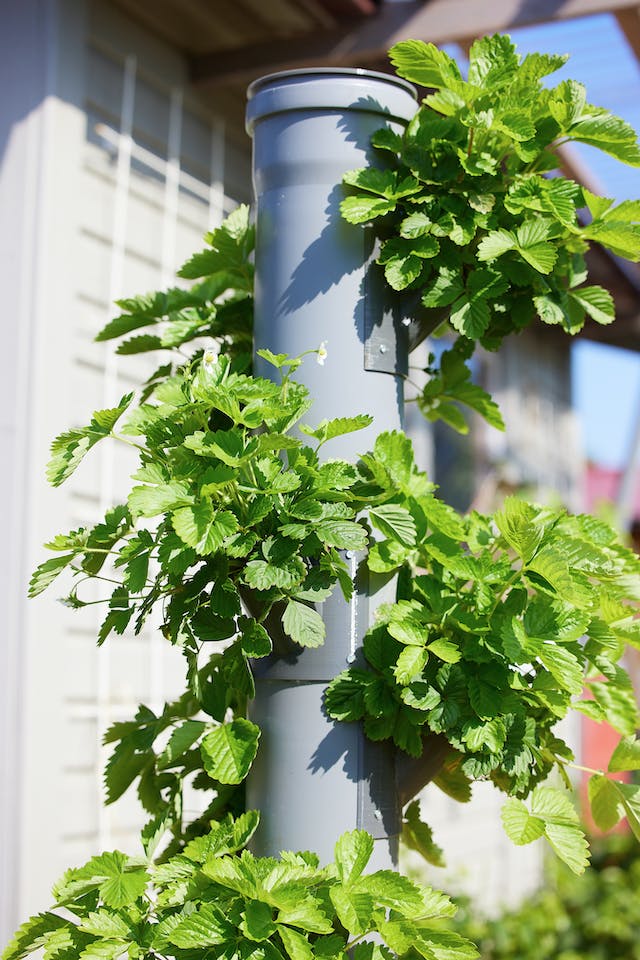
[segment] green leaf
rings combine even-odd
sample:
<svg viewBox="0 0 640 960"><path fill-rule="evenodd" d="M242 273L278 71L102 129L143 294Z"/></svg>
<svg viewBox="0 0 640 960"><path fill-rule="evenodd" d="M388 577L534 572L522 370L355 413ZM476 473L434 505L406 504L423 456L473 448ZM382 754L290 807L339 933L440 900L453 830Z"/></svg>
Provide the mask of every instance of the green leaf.
<svg viewBox="0 0 640 960"><path fill-rule="evenodd" d="M357 431L365 428L371 425L373 421L373 417L366 414L361 414L353 417L337 418L330 420L322 420L316 428L311 428L302 424L299 428L303 433L316 439L323 443L336 437Z"/></svg>
<svg viewBox="0 0 640 960"><path fill-rule="evenodd" d="M634 735L620 740L613 753L609 763L608 770L611 772L616 772L631 771L640 769L640 741Z"/></svg>
<svg viewBox="0 0 640 960"><path fill-rule="evenodd" d="M95 444L109 435L118 420L131 404L134 394L130 393L122 397L117 407L95 411L88 427L71 430L59 435L51 445L51 457L46 469L47 480L54 486L58 486L72 475L86 454Z"/></svg>
<svg viewBox="0 0 640 960"><path fill-rule="evenodd" d="M132 928L120 914L103 909L88 914L79 925L79 929L84 932L107 939L130 939L133 935Z"/></svg>
<svg viewBox="0 0 640 960"><path fill-rule="evenodd" d="M594 221L582 230L582 234L585 238L594 240L606 247L614 253L626 259L636 262L640 261L640 228L635 225L631 225L626 222L620 222L608 220Z"/></svg>
<svg viewBox="0 0 640 960"><path fill-rule="evenodd" d="M326 632L324 622L314 608L302 602L291 599L286 606L282 622L284 630L295 642L304 647L317 647L323 644Z"/></svg>
<svg viewBox="0 0 640 960"><path fill-rule="evenodd" d="M193 503L194 498L187 483L175 481L171 483L153 486L136 486L132 488L127 501L130 510L133 517L153 517L175 509L185 504Z"/></svg>
<svg viewBox="0 0 640 960"><path fill-rule="evenodd" d="M505 35L494 34L493 36L487 36L474 40L469 53L469 71L468 78L470 83L487 88L500 86L514 77L519 65L520 59L516 52L516 48L510 37Z"/></svg>
<svg viewBox="0 0 640 960"><path fill-rule="evenodd" d="M205 769L212 778L226 784L240 783L245 777L257 753L260 730L256 725L244 718L238 718L228 723L224 723L208 734L201 743L201 751Z"/></svg>
<svg viewBox="0 0 640 960"><path fill-rule="evenodd" d="M615 307L613 299L610 293L600 286L593 286L576 289L569 292L570 298L577 302L594 321L605 325L611 323L615 318Z"/></svg>
<svg viewBox="0 0 640 960"><path fill-rule="evenodd" d="M616 788L621 798L625 813L632 831L636 839L640 841L640 786L633 784L629 784L616 782Z"/></svg>
<svg viewBox="0 0 640 960"><path fill-rule="evenodd" d="M73 560L76 556L75 552L61 556L53 557L39 565L33 573L29 582L29 587L28 596L32 598L42 593Z"/></svg>
<svg viewBox="0 0 640 960"><path fill-rule="evenodd" d="M589 779L588 788L589 800L593 819L597 827L605 832L611 830L620 820L624 813L622 802L615 783L608 778L599 774L595 774Z"/></svg>
<svg viewBox="0 0 640 960"><path fill-rule="evenodd" d="M633 690L628 682L624 685L620 684L621 677L618 677L616 683L600 681L589 681L589 687L597 703L602 709L604 719L616 730L626 736L634 735L638 724L638 709Z"/></svg>
<svg viewBox="0 0 640 960"><path fill-rule="evenodd" d="M489 261L496 259L508 251L515 249L517 243L515 235L507 230L502 229L490 232L479 242L477 250L477 259L482 262Z"/></svg>
<svg viewBox="0 0 640 960"><path fill-rule="evenodd" d="M265 628L259 623L251 618L241 617L238 622L238 626L241 632L241 645L244 655L250 658L258 658L267 656L271 653L272 647L271 639Z"/></svg>
<svg viewBox="0 0 640 960"><path fill-rule="evenodd" d="M475 960L478 956L478 950L475 944L456 933L442 930L420 927L415 944L416 949L427 960Z"/></svg>
<svg viewBox="0 0 640 960"><path fill-rule="evenodd" d="M414 239L425 235L429 233L433 225L432 220L423 211L416 211L404 219L400 225L400 234L403 238Z"/></svg>
<svg viewBox="0 0 640 960"><path fill-rule="evenodd" d="M258 590L267 590L273 587L277 587L286 590L292 589L301 583L305 578L307 572L304 563L296 555L277 564L258 559L249 561L245 566L243 578L248 585Z"/></svg>
<svg viewBox="0 0 640 960"><path fill-rule="evenodd" d="M277 929L272 917L272 908L266 903L254 900L250 900L246 904L240 929L247 938L253 941L259 942L267 940L275 933Z"/></svg>
<svg viewBox="0 0 640 960"><path fill-rule="evenodd" d="M541 542L544 532L544 526L535 523L536 512L529 504L514 496L510 496L505 499L502 510L495 514L495 523L506 540L515 550L525 563L530 561Z"/></svg>
<svg viewBox="0 0 640 960"><path fill-rule="evenodd" d="M156 762L159 770L167 768L174 764L176 760L182 757L186 752L201 736L207 726L203 721L186 720L174 729L164 749L159 755Z"/></svg>
<svg viewBox="0 0 640 960"><path fill-rule="evenodd" d="M117 355L124 355L128 356L146 352L150 352L162 349L163 345L161 337L148 334L142 334L130 338L122 342L116 349Z"/></svg>
<svg viewBox="0 0 640 960"><path fill-rule="evenodd" d="M488 424L501 431L505 431L505 425L498 406L492 399L489 394L478 385L466 382L456 386L451 392L452 398L474 410L484 418Z"/></svg>
<svg viewBox="0 0 640 960"><path fill-rule="evenodd" d="M453 304L449 319L452 326L462 334L470 339L478 339L482 336L489 324L490 318L490 310L487 302L483 297L470 298L464 295Z"/></svg>
<svg viewBox="0 0 640 960"><path fill-rule="evenodd" d="M581 117L570 126L568 132L571 139L592 145L621 161L632 166L640 166L640 152L635 131L628 123L603 108L587 106Z"/></svg>
<svg viewBox="0 0 640 960"><path fill-rule="evenodd" d="M347 197L340 202L340 211L345 220L353 224L362 224L384 215L394 210L397 201L380 197L358 195Z"/></svg>
<svg viewBox="0 0 640 960"><path fill-rule="evenodd" d="M33 916L19 927L12 939L5 948L1 960L19 960L45 945L49 933L69 926L68 920L50 912L44 912Z"/></svg>
<svg viewBox="0 0 640 960"><path fill-rule="evenodd" d="M338 878L343 885L350 886L358 879L367 865L373 852L373 839L365 830L356 830L342 834L335 845L335 862Z"/></svg>
<svg viewBox="0 0 640 960"><path fill-rule="evenodd" d="M548 226L544 221L538 220L524 222L517 230L518 252L534 269L541 273L547 274L552 271L557 259L557 249L545 239L548 235Z"/></svg>
<svg viewBox="0 0 640 960"><path fill-rule="evenodd" d="M326 519L314 525L314 532L325 545L340 549L355 550L364 550L367 545L367 532L357 521Z"/></svg>
<svg viewBox="0 0 640 960"><path fill-rule="evenodd" d="M299 927L312 933L329 934L333 933L333 927L320 906L317 899L311 896L303 897L298 896L292 904L280 909L276 919L276 923Z"/></svg>
<svg viewBox="0 0 640 960"><path fill-rule="evenodd" d="M402 686L406 686L422 673L428 658L428 654L424 647L416 646L407 646L399 655L394 671L394 676L398 684Z"/></svg>
<svg viewBox="0 0 640 960"><path fill-rule="evenodd" d="M397 199L420 192L422 188L419 182L413 176L407 176L400 180L397 172L390 169L382 169L375 167L367 167L346 172L343 177L343 182L351 186L363 189L389 199Z"/></svg>
<svg viewBox="0 0 640 960"><path fill-rule="evenodd" d="M445 867L443 850L434 842L432 828L421 820L419 800L413 800L404 811L402 837L406 845L420 854L426 861L434 866Z"/></svg>
<svg viewBox="0 0 640 960"><path fill-rule="evenodd" d="M343 926L354 936L359 936L371 930L373 910L375 905L373 896L366 892L358 889L350 889L340 885L329 887L329 894L339 919Z"/></svg>
<svg viewBox="0 0 640 960"><path fill-rule="evenodd" d="M167 936L170 943L180 948L187 949L196 949L235 940L237 933L236 927L226 919L222 910L216 905L212 903L204 903L195 911L185 916Z"/></svg>
<svg viewBox="0 0 640 960"><path fill-rule="evenodd" d="M189 546L194 548L199 555L206 555L213 553L221 547L225 538L235 534L239 526L237 519L230 511L215 511L210 500L203 500L192 505L183 507L173 512L172 517L172 523L175 531L183 542Z"/></svg>
<svg viewBox="0 0 640 960"><path fill-rule="evenodd" d="M578 826L552 823L546 823L545 828L545 834L546 838L556 853L569 867L574 874L581 875L589 864L589 848L583 832Z"/></svg>
<svg viewBox="0 0 640 960"><path fill-rule="evenodd" d="M287 954L291 960L314 960L314 953L306 936L284 925L278 925L278 931L284 947Z"/></svg>
<svg viewBox="0 0 640 960"><path fill-rule="evenodd" d="M509 798L503 805L501 813L502 820L506 834L517 845L527 844L543 836L545 829L544 821L536 816L532 816L524 803L516 798Z"/></svg>
<svg viewBox="0 0 640 960"><path fill-rule="evenodd" d="M426 307L433 308L448 306L458 299L464 292L464 286L460 269L441 266L434 282L427 286L422 298L422 302Z"/></svg>
<svg viewBox="0 0 640 960"><path fill-rule="evenodd" d="M434 44L416 40L408 40L395 44L389 51L390 60L399 75L422 86L436 88L447 87L450 81L461 80L460 72L454 61L445 52L438 49Z"/></svg>
<svg viewBox="0 0 640 960"><path fill-rule="evenodd" d="M584 683L584 670L579 660L572 652L556 643L546 643L538 649L538 657L553 676L559 685L573 695L579 695L582 691Z"/></svg>
<svg viewBox="0 0 640 960"><path fill-rule="evenodd" d="M562 131L566 131L581 118L586 102L586 90L583 84L570 79L562 82L553 90L548 102L549 111L560 127Z"/></svg>
<svg viewBox="0 0 640 960"><path fill-rule="evenodd" d="M406 508L392 503L387 503L370 509L369 514L372 524L388 538L398 541L406 546L414 546L416 542L416 528L414 519Z"/></svg>
<svg viewBox="0 0 640 960"><path fill-rule="evenodd" d="M87 890L98 888L100 895L106 906L116 909L132 905L142 896L149 880L149 876L144 869L118 851L103 853L91 859L81 868L67 872L54 889L54 895L62 906L74 900L78 893Z"/></svg>

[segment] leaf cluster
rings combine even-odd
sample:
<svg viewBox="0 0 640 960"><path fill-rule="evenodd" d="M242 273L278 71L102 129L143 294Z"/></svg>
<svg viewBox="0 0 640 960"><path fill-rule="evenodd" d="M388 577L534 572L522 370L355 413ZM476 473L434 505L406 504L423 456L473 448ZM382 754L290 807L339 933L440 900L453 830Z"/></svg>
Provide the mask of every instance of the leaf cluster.
<svg viewBox="0 0 640 960"><path fill-rule="evenodd" d="M258 824L258 814L251 811L235 819L227 817L163 863L153 862L149 845L144 858L130 858L117 851L100 854L78 869L68 870L53 889L54 903L50 910L33 917L20 928L2 955L3 960L19 960L42 947L45 960L58 956L66 960L115 960L119 956L191 960L203 956L244 960L346 960L347 951L358 960L390 960L412 948L425 960L472 960L478 953L470 941L442 927L441 921L456 912L449 898L389 870L363 874L373 850L373 838L362 830L345 834L336 841L334 864L321 868L315 853L283 853L280 859L258 858L243 849ZM370 934L378 934L378 943L363 941Z"/></svg>
<svg viewBox="0 0 640 960"><path fill-rule="evenodd" d="M216 339L220 351L234 358L243 357L246 364L249 360L252 347L253 307L253 267L250 258L255 242L255 230L250 221L249 206L241 205L216 229L205 235L206 249L190 258L177 273L182 278L196 281L187 289L175 287L163 292L157 292L116 301L122 312L108 323L95 338L99 342L128 337L118 345L116 352L121 355L131 355L153 351L177 351L184 345L203 337ZM169 362L158 369L149 384L170 374L173 365Z"/></svg>
<svg viewBox="0 0 640 960"><path fill-rule="evenodd" d="M629 165L640 166L640 151L634 130L623 120L587 102L584 85L568 79L551 88L541 81L564 66L567 57L533 54L520 58L509 36L497 35L476 40L470 49L468 77L464 80L455 60L432 44L413 40L396 43L389 55L399 75L431 90L401 137L387 126L374 135L372 143L387 159L386 169L367 168L351 171L343 177L349 194L341 203L342 215L353 224L373 223L382 241L379 258L388 284L396 291L414 291L429 312L443 314L469 355L477 344L495 351L506 336L520 331L537 318L575 336L588 318L603 325L614 321L613 297L599 285L586 285L587 273L584 256L592 242L634 262L640 259L640 201L625 201L617 205L557 173L562 164L557 149L569 142L586 143ZM431 420L442 416L455 429L465 429L460 405L487 414L468 398L470 385L462 378L461 389L439 391L432 381L419 402Z"/></svg>
<svg viewBox="0 0 640 960"><path fill-rule="evenodd" d="M625 737L634 735L639 714L629 678L619 662L626 645L639 646L638 622L626 601L637 596L640 568L636 557L618 544L612 530L593 518L535 506L511 497L493 518L474 513L464 518L431 495L416 491L410 472L398 482L378 469L387 444L408 442L398 435L381 436L372 455L363 458L393 507L394 525L387 524L382 538L371 547L368 563L373 572L398 575L398 600L379 609L377 621L363 639L364 662L336 676L327 690L326 703L330 716L343 721L363 721L366 734L373 740L391 739L400 749L417 758L429 750L429 738L444 737L453 750L448 775L437 785L463 800L459 784L485 778L513 798L508 809L525 816L522 802L556 767L566 780L565 767L574 757L553 728L571 709L608 724ZM611 827L634 801L635 787L623 798L625 787L598 776L592 782L592 801L607 809L601 820ZM519 843L549 834L535 805L542 792L534 792L533 819L524 820ZM634 769L635 755L631 748L623 755L619 749L613 769Z"/></svg>

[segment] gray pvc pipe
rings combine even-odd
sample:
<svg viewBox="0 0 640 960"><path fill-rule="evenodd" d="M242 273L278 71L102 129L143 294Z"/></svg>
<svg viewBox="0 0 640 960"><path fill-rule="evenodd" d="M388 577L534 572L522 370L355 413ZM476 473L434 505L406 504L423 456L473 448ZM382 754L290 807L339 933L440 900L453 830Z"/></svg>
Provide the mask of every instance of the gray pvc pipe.
<svg viewBox="0 0 640 960"><path fill-rule="evenodd" d="M309 355L295 376L308 387L315 402L305 421L315 426L322 419L368 413L375 417L372 427L327 443L325 456L356 460L382 431L403 427L403 375L407 362L406 326L383 300L383 290L373 266L373 242L370 232L348 224L340 217L341 179L347 170L382 162L369 145L371 134L385 124L399 132L416 111L415 90L402 80L361 70L327 70L288 71L258 80L248 90L247 128L254 141L254 181L257 226L255 346L294 356L326 343L327 359L322 367ZM358 724L333 723L324 712L322 701L326 685L339 671L358 660L361 641L379 603L393 598L394 583L371 583L357 557L347 556L357 588L349 605L337 594L318 608L328 629L323 649L300 651L288 658L256 665L256 696L250 714L263 730L259 752L247 782L248 804L263 811L254 846L256 853L274 855L282 849L314 849L324 862L331 861L337 835L360 826L375 837L372 867L388 867L396 863L399 817L392 749L366 741ZM278 376L273 367L256 357L256 373L269 377Z"/></svg>

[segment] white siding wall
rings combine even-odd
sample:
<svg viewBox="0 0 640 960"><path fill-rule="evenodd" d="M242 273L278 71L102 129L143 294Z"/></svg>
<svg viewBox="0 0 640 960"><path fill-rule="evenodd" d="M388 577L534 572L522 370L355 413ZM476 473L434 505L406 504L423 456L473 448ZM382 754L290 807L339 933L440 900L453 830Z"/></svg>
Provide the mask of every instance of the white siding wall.
<svg viewBox="0 0 640 960"><path fill-rule="evenodd" d="M101 772L107 752L99 746L104 729L115 720L130 716L140 700L156 707L183 687L183 659L155 636L152 625L139 637L116 637L96 651L95 639L100 607L72 613L55 602L56 588L35 601L24 600L29 572L43 557L42 543L57 532L95 521L110 504L123 498L135 459L127 448L99 447L68 483L56 492L46 488L44 470L51 438L67 427L85 422L93 409L113 404L161 362L160 358L115 358L112 346L92 342L97 332L115 313L111 300L174 283L174 268L201 245L201 236L250 192L248 146L236 147L238 119L227 137L221 112L229 113L229 104L209 106L187 90L184 59L98 0L27 0L12 11L14 21L4 33L10 47L20 37L20 57L5 62L6 90L25 84L24 96L3 107L0 129L8 135L1 185L5 214L0 240L7 256L1 268L10 309L2 312L8 375L2 379L2 441L8 467L0 479L5 525L12 531L0 588L6 596L2 672L2 769L0 938L3 942L25 914L47 906L50 886L63 869L104 848L134 849L142 815L134 794L105 811L102 806Z"/></svg>

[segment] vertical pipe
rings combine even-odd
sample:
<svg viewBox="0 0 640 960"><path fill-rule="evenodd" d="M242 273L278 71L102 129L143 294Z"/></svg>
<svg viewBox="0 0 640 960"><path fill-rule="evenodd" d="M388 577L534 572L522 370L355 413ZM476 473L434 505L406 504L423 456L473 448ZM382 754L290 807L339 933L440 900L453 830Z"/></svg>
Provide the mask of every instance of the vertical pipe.
<svg viewBox="0 0 640 960"><path fill-rule="evenodd" d="M314 404L306 419L314 425L323 419L369 412L375 419L371 428L332 441L326 455L356 461L380 432L403 427L403 376L407 362L406 328L382 300L382 286L372 266L374 241L369 231L347 224L340 216L341 180L345 171L379 162L370 146L371 134L385 124L400 132L416 110L414 88L386 75L357 70L288 71L258 80L249 89L247 127L254 140L254 180L257 225L255 346L295 356L325 343L329 354L323 367L308 358L295 376L309 388ZM304 650L287 661L274 659L256 669L256 695L251 714L262 730L261 747L248 781L248 804L262 809L262 823L254 845L257 853L274 855L281 849L315 849L324 862L332 859L335 838L346 829L365 828L375 837L373 865L384 868L395 864L399 826L393 752L388 745L367 742L359 725L332 723L322 709L326 683L355 660L377 604L394 597L395 583L369 577L360 558L347 554L356 587L350 604L337 594L318 607L328 632L320 650ZM256 373L270 377L272 368L256 357Z"/></svg>

